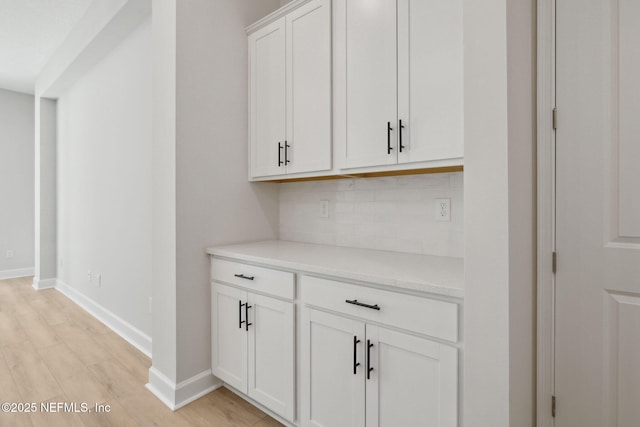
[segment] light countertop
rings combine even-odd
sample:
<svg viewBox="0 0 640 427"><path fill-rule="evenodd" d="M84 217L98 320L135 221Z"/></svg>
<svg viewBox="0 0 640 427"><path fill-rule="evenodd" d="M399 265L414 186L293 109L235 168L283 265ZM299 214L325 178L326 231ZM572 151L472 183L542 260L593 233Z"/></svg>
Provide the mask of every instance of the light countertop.
<svg viewBox="0 0 640 427"><path fill-rule="evenodd" d="M460 298L464 298L464 262L462 258L435 256L323 245L275 240L265 241L207 248L207 253L211 255L230 258L241 261L270 265L274 267L373 283L387 286Z"/></svg>

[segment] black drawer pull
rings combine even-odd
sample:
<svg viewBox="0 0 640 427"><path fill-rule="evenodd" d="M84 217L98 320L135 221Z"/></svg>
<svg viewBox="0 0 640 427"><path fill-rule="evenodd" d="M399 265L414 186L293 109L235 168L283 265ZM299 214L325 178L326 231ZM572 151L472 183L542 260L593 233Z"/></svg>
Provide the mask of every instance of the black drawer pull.
<svg viewBox="0 0 640 427"><path fill-rule="evenodd" d="M358 336L354 336L353 349L353 374L356 375L357 373L357 369L356 369L360 364L357 360L357 344L361 342L357 337Z"/></svg>
<svg viewBox="0 0 640 427"><path fill-rule="evenodd" d="M246 322L242 320L242 307L246 305L239 300L239 328L242 329L242 324Z"/></svg>
<svg viewBox="0 0 640 427"><path fill-rule="evenodd" d="M402 139L402 130L406 127L402 124L402 120L399 120L399 152L402 152L405 147L403 144Z"/></svg>
<svg viewBox="0 0 640 427"><path fill-rule="evenodd" d="M393 129L391 126L391 122L388 122L387 125L387 150L388 154L391 154L391 150L393 150L393 148L391 144L391 132Z"/></svg>
<svg viewBox="0 0 640 427"><path fill-rule="evenodd" d="M281 159L281 154L283 147L279 141L278 143L278 167L280 167L283 163Z"/></svg>
<svg viewBox="0 0 640 427"><path fill-rule="evenodd" d="M380 310L380 308L377 304L373 305L362 303L357 300L345 300L345 302L350 304L364 307L376 310Z"/></svg>
<svg viewBox="0 0 640 427"><path fill-rule="evenodd" d="M255 277L253 276L246 276L242 274L234 274L234 276L240 278L248 280L254 280Z"/></svg>
<svg viewBox="0 0 640 427"><path fill-rule="evenodd" d="M370 351L374 344L371 343L370 340L367 340L367 378L369 381L370 377L370 372L374 370L374 368L370 366L371 364L371 356Z"/></svg>
<svg viewBox="0 0 640 427"><path fill-rule="evenodd" d="M249 331L249 326L253 325L253 323L249 323L249 314L248 310L254 306L249 305L248 302L245 305L245 320L246 318L245 325L245 330L248 331Z"/></svg>
<svg viewBox="0 0 640 427"><path fill-rule="evenodd" d="M284 164L286 165L290 163L291 162L288 158L288 149L292 147L287 143L286 139L285 141L284 150L285 150L285 154L284 158L285 158Z"/></svg>

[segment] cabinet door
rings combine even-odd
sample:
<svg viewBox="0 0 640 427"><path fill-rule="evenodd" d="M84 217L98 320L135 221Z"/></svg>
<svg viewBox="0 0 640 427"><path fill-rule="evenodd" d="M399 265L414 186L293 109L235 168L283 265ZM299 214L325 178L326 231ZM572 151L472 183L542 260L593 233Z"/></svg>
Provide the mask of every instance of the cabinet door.
<svg viewBox="0 0 640 427"><path fill-rule="evenodd" d="M364 323L304 307L302 313L301 382L302 386L301 419L302 426L327 427L356 426L364 426L364 361Z"/></svg>
<svg viewBox="0 0 640 427"><path fill-rule="evenodd" d="M458 382L457 349L425 339L375 326L367 325L367 343L373 344L370 350L370 378L366 382L366 427L420 426L427 427L457 427L457 392Z"/></svg>
<svg viewBox="0 0 640 427"><path fill-rule="evenodd" d="M346 0L346 9L346 103L347 115L346 124L347 132L343 164L345 168L385 165L397 163L397 127L397 93L396 0ZM392 129L388 132L388 123Z"/></svg>
<svg viewBox="0 0 640 427"><path fill-rule="evenodd" d="M285 133L285 79L286 75L285 40L285 19L282 18L249 36L250 110L250 150L251 168L250 173L252 177L257 177L283 174L285 170L284 165L284 149L279 149L279 143L284 147Z"/></svg>
<svg viewBox="0 0 640 427"><path fill-rule="evenodd" d="M243 305L247 300L247 293L232 287L214 283L212 287L212 373L242 393L247 393L247 335L243 321L245 317L245 309Z"/></svg>
<svg viewBox="0 0 640 427"><path fill-rule="evenodd" d="M327 170L331 169L331 145L332 141L331 106L331 0L315 0L297 9L286 17L287 71L287 154L287 173L295 173Z"/></svg>
<svg viewBox="0 0 640 427"><path fill-rule="evenodd" d="M462 0L398 0L398 119L402 121L401 137L403 147L398 149L399 162L403 163L463 157L463 31Z"/></svg>
<svg viewBox="0 0 640 427"><path fill-rule="evenodd" d="M249 303L248 318L249 324L248 363L248 395L263 405L287 419L294 420L295 416L294 405L294 372L295 368L294 359L294 316L293 303L281 301L270 297L249 293Z"/></svg>

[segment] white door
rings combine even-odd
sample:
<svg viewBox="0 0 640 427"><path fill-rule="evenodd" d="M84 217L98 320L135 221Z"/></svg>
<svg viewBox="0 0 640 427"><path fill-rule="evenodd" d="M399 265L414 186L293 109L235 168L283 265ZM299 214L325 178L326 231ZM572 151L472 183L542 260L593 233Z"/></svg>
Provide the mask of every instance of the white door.
<svg viewBox="0 0 640 427"><path fill-rule="evenodd" d="M245 329L247 293L232 287L215 283L212 286L212 373L239 391L247 394L247 333Z"/></svg>
<svg viewBox="0 0 640 427"><path fill-rule="evenodd" d="M347 132L343 166L347 168L397 164L397 101L396 2L392 0L346 0L346 91L347 117L346 122Z"/></svg>
<svg viewBox="0 0 640 427"><path fill-rule="evenodd" d="M281 301L273 298L249 293L248 298L248 370L248 395L263 405L287 419L293 420L295 416L294 407L294 372L295 368L294 359L294 318L293 303Z"/></svg>
<svg viewBox="0 0 640 427"><path fill-rule="evenodd" d="M462 0L398 0L398 163L405 163L463 157L463 23Z"/></svg>
<svg viewBox="0 0 640 427"><path fill-rule="evenodd" d="M637 427L640 422L640 110L640 3L636 0L563 0L556 3L557 47L556 91L558 114L558 126L556 132L556 234L557 268L556 278L555 393L557 397L556 427Z"/></svg>
<svg viewBox="0 0 640 427"><path fill-rule="evenodd" d="M250 141L251 177L258 177L285 174L284 161L285 127L286 106L285 101L286 55L285 36L285 19L283 18L250 35L248 39L249 47L250 99L249 103Z"/></svg>
<svg viewBox="0 0 640 427"><path fill-rule="evenodd" d="M315 0L297 9L286 17L287 69L287 131L286 146L287 173L296 173L327 170L331 169L332 126L331 119L332 106L331 101L331 0Z"/></svg>
<svg viewBox="0 0 640 427"><path fill-rule="evenodd" d="M366 427L422 426L427 427L456 427L458 410L457 398L458 388L458 376L457 349L418 337L367 324L366 329L366 345L370 346L365 371L371 368L366 383Z"/></svg>
<svg viewBox="0 0 640 427"><path fill-rule="evenodd" d="M302 313L301 384L302 384L301 421L303 427L340 427L344 426L361 427L365 426L365 344L365 328L363 323L349 319L304 307Z"/></svg>

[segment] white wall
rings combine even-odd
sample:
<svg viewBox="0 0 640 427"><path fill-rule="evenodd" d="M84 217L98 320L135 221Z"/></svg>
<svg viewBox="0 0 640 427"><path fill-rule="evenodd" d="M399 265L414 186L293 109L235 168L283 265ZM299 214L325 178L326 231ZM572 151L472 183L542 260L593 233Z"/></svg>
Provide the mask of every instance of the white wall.
<svg viewBox="0 0 640 427"><path fill-rule="evenodd" d="M176 141L177 253L177 338L178 358L177 377L180 381L210 369L211 352L209 259L205 254L205 247L233 242L277 238L278 222L278 204L277 187L273 184L250 184L247 179L247 111L248 51L244 27L279 7L278 0L193 0L177 3L177 137Z"/></svg>
<svg viewBox="0 0 640 427"><path fill-rule="evenodd" d="M280 215L279 238L285 240L433 255L462 257L464 252L463 208L463 172L456 173L413 175L393 177L364 178L287 183L280 184ZM436 198L447 198L451 200L451 222L435 221ZM329 200L329 218L320 217L320 200Z"/></svg>
<svg viewBox="0 0 640 427"><path fill-rule="evenodd" d="M465 88L465 298L464 421L470 425L503 427L535 425L534 400L535 383L534 342L535 237L534 174L535 156L533 59L535 54L534 2L515 0L464 0Z"/></svg>
<svg viewBox="0 0 640 427"><path fill-rule="evenodd" d="M231 242L264 239L277 237L278 217L277 185L269 184L250 184L247 179L247 78L248 58L245 26L279 7L279 0L196 0L185 2L174 0L153 0L153 81L154 111L153 126L154 140L153 163L153 293L155 312L162 314L153 316L153 360L148 387L170 407L180 406L197 394L208 390L217 383L210 373L211 348L209 259L204 252L207 247Z"/></svg>
<svg viewBox="0 0 640 427"><path fill-rule="evenodd" d="M151 216L152 93L151 78L151 25L149 19L134 31L58 99L58 278L144 333L151 336L151 316L148 310L148 299L151 295ZM97 283L96 274L102 275L101 288ZM94 274L90 282L87 274L89 270Z"/></svg>
<svg viewBox="0 0 640 427"><path fill-rule="evenodd" d="M11 273L9 270L33 269L34 265L34 112L34 96L0 89L0 277L18 274L23 275L32 274L27 271ZM14 251L14 258L6 258L6 250Z"/></svg>

